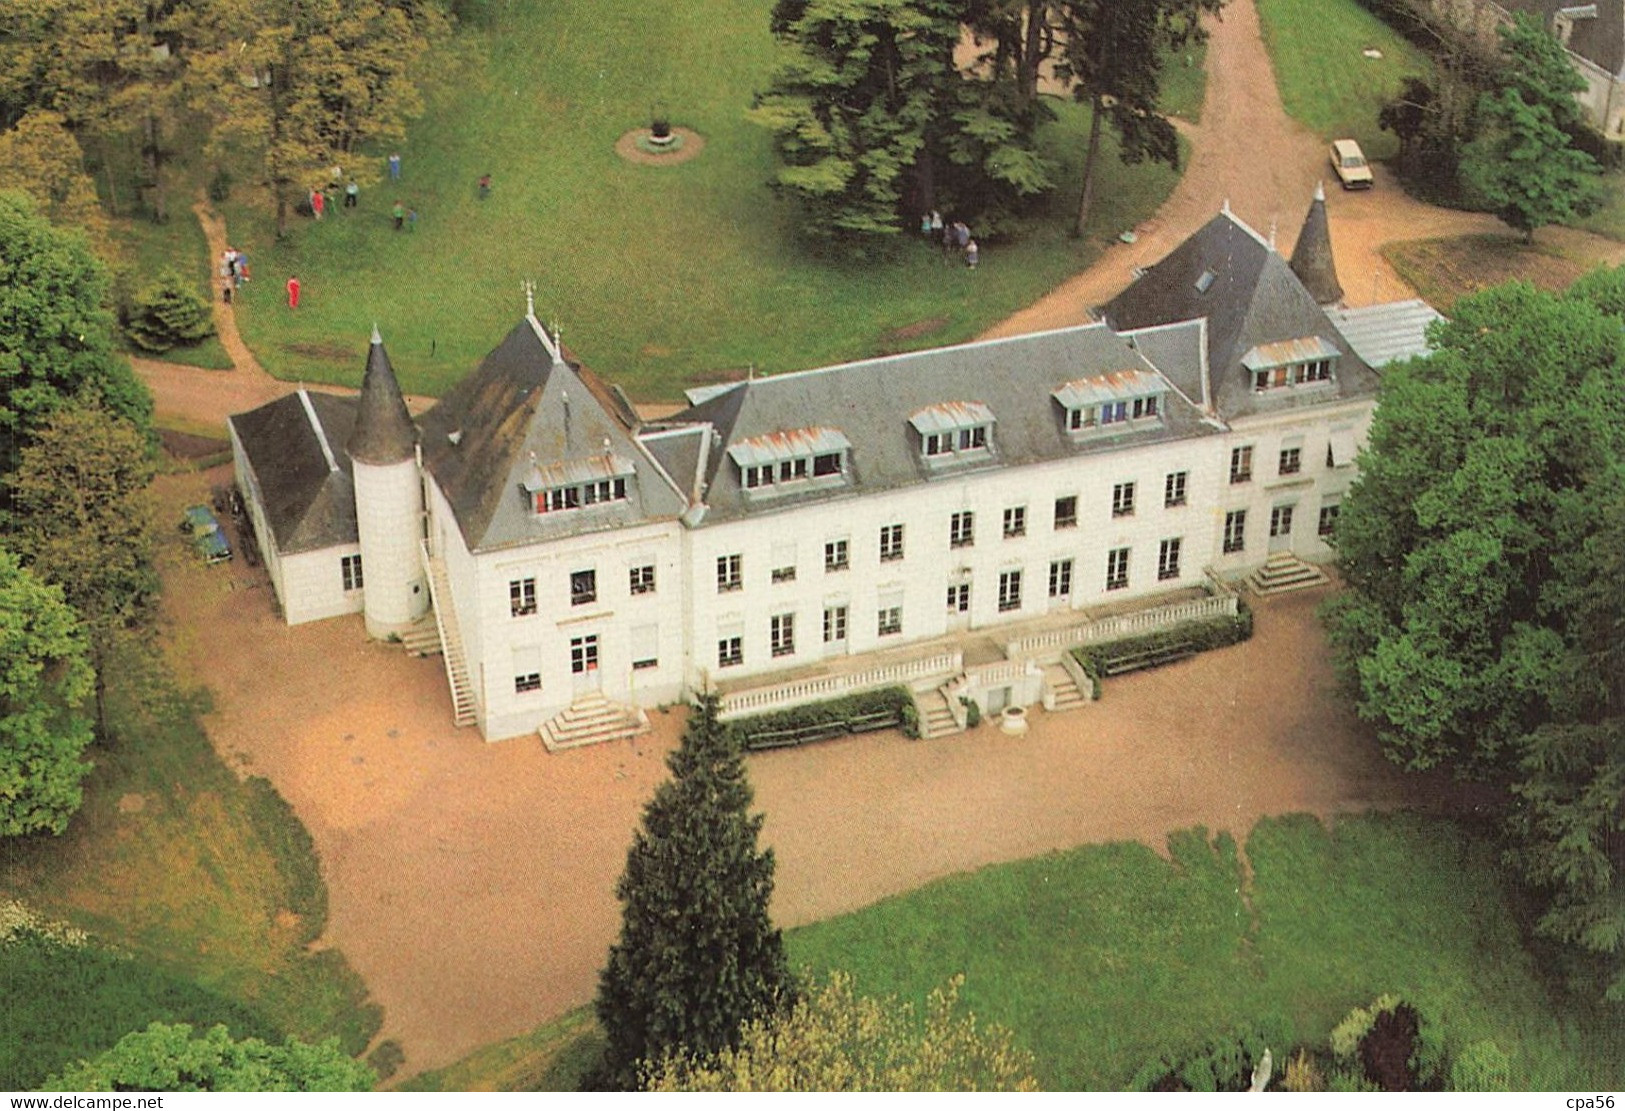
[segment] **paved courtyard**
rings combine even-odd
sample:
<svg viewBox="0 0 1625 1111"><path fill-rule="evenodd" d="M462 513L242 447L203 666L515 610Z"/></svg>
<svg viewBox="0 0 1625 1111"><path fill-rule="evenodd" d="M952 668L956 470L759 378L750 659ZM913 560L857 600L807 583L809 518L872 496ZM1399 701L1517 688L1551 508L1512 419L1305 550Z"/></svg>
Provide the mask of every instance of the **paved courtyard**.
<svg viewBox="0 0 1625 1111"><path fill-rule="evenodd" d="M326 944L341 947L385 1009L384 1035L401 1040L412 1072L448 1063L483 1043L512 1036L591 999L602 959L619 926L613 887L643 804L664 775L663 757L681 732L681 712L653 713L652 735L551 756L534 736L487 745L474 729L455 729L440 659L410 659L398 648L366 641L359 616L288 629L275 614L266 576L237 562L210 568L175 560L165 595L181 662L216 694L206 726L215 746L236 768L270 777L311 830L331 892ZM1385 765L1334 689L1314 611L1324 589L1261 603L1253 641L1159 670L1110 680L1103 702L1067 715L1034 714L1029 735L1009 738L991 726L925 743L885 732L751 757L750 770L778 862L777 919L787 927L846 911L952 872L1087 842L1135 838L1160 849L1167 832L1197 824L1243 833L1261 816L1302 810L1325 816L1377 806L1427 804L1426 789ZM222 470L160 480L160 494L177 507L229 476Z"/></svg>

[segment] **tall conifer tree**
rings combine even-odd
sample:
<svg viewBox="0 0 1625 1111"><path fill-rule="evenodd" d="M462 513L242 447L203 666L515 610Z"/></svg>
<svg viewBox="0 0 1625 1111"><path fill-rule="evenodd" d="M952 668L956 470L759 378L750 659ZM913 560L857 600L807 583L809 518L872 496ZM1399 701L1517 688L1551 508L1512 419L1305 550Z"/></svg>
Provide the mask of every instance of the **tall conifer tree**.
<svg viewBox="0 0 1625 1111"><path fill-rule="evenodd" d="M762 816L748 813L754 795L747 781L740 743L717 721L718 699L708 692L697 699L679 749L667 759L673 777L659 787L646 809L615 892L623 904L623 929L602 973L596 1010L608 1042L599 1082L625 1090L636 1086L641 1062L656 1062L669 1050L703 1056L736 1044L744 1023L771 1015L790 1000L792 985L780 935L767 914L774 873L773 852L757 848Z"/></svg>

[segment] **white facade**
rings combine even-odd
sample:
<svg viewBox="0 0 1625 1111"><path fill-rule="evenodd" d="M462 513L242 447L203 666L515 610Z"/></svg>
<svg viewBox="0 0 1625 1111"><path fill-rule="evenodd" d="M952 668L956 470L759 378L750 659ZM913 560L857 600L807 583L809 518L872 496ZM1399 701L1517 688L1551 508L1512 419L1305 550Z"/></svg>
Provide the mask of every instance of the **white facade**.
<svg viewBox="0 0 1625 1111"><path fill-rule="evenodd" d="M382 639L405 632L428 612L430 599L421 554L422 489L418 463L410 458L397 463L382 465L352 462L359 546L363 555L365 624L369 636Z"/></svg>

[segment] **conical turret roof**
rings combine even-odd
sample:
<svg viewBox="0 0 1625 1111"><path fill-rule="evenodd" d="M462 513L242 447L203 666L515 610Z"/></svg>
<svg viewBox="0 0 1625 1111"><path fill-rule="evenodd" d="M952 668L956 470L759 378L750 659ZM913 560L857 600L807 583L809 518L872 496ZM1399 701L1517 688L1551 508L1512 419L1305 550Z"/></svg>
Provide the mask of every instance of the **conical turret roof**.
<svg viewBox="0 0 1625 1111"><path fill-rule="evenodd" d="M345 448L353 461L367 464L384 465L398 463L413 458L418 432L413 422L376 326L373 330L353 432Z"/></svg>
<svg viewBox="0 0 1625 1111"><path fill-rule="evenodd" d="M1343 291L1337 277L1326 211L1323 185L1317 184L1315 195L1290 260L1290 267L1317 302L1322 305L1334 304L1342 299Z"/></svg>

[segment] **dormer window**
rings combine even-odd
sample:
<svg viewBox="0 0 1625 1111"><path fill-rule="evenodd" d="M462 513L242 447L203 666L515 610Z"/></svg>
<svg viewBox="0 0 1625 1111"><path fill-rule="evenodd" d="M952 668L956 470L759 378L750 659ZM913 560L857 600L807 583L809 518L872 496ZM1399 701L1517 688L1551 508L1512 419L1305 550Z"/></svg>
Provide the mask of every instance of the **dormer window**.
<svg viewBox="0 0 1625 1111"><path fill-rule="evenodd" d="M596 458L544 465L533 463L530 472L521 484L522 491L533 512L539 515L627 500L630 481L636 472L631 461L610 453Z"/></svg>
<svg viewBox="0 0 1625 1111"><path fill-rule="evenodd" d="M836 429L815 427L781 431L741 441L728 448L729 454L738 467L742 487L756 496L785 493L843 482L850 442Z"/></svg>
<svg viewBox="0 0 1625 1111"><path fill-rule="evenodd" d="M1333 344L1318 335L1304 338L1262 345L1250 349L1242 359L1243 367L1250 376L1253 389L1259 393L1291 387L1310 386L1331 382L1340 353Z"/></svg>
<svg viewBox="0 0 1625 1111"><path fill-rule="evenodd" d="M1160 422L1164 409L1164 395L1168 387L1163 378L1153 372L1132 369L1070 382L1053 392L1052 396L1065 410L1065 428L1075 437L1091 434L1102 429L1125 430Z"/></svg>
<svg viewBox="0 0 1625 1111"><path fill-rule="evenodd" d="M936 404L922 409L909 416L910 424L920 436L921 457L929 464L937 465L987 458L991 453L991 430L994 420L991 410L982 402L965 401Z"/></svg>

